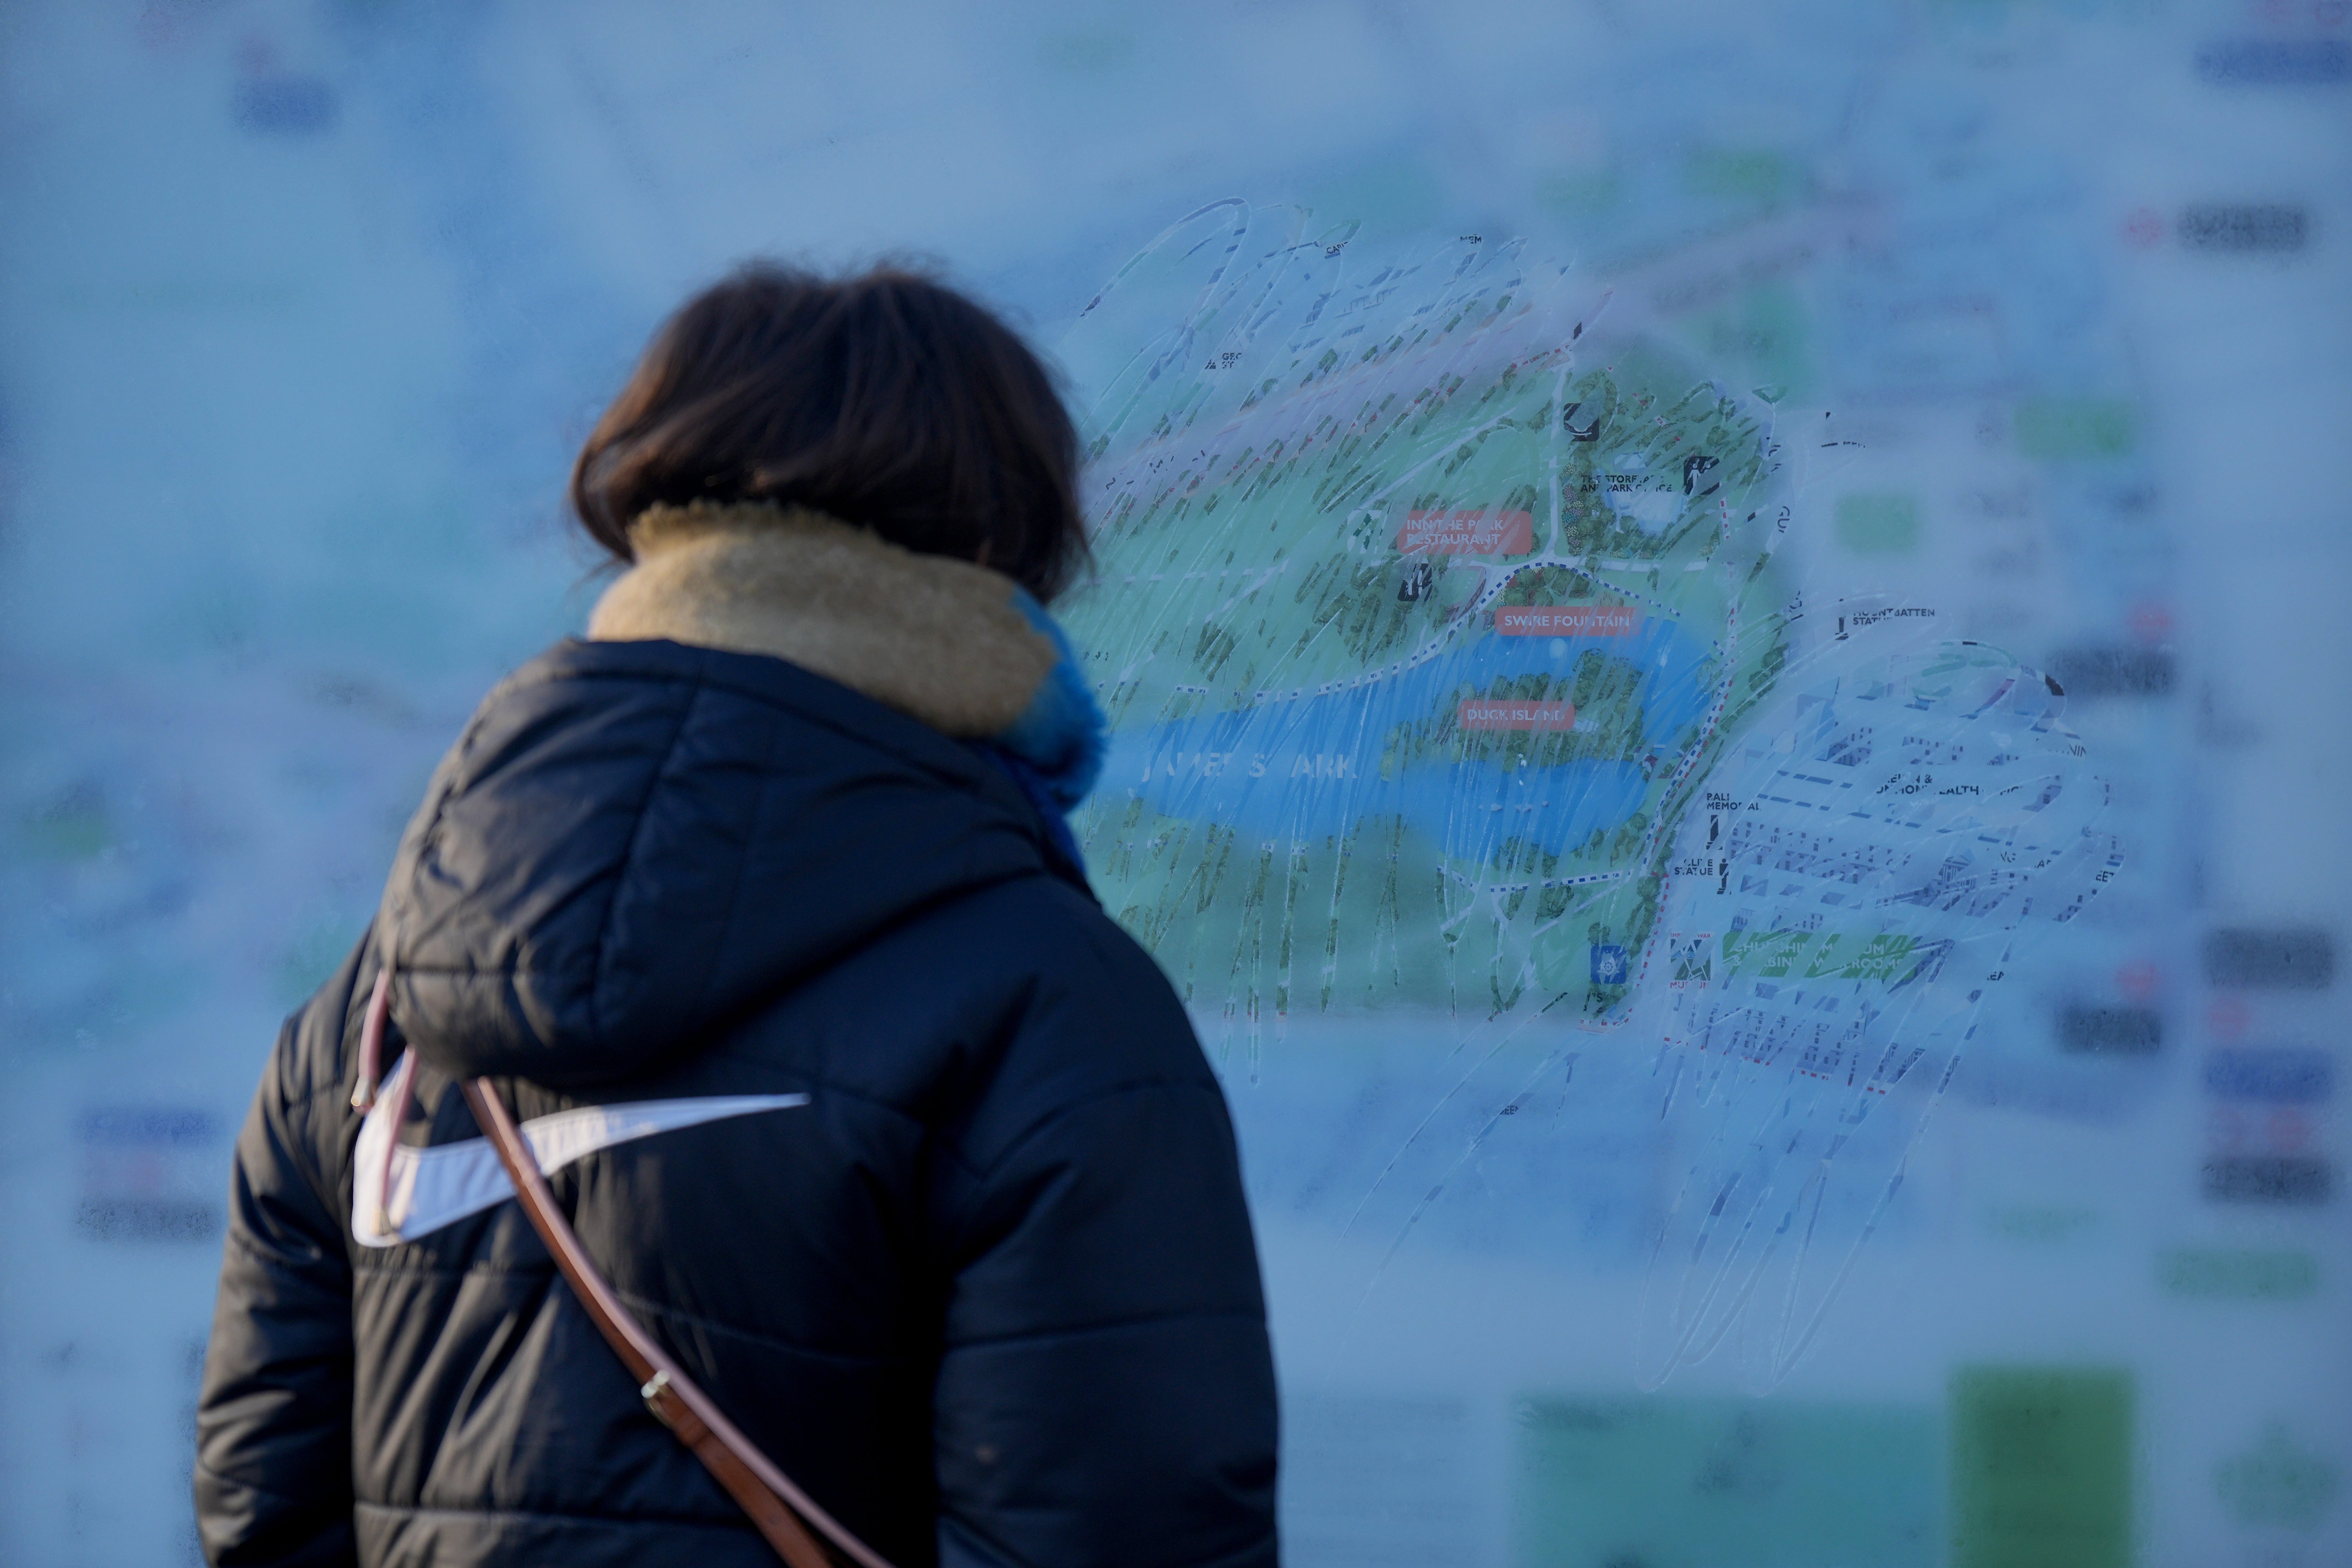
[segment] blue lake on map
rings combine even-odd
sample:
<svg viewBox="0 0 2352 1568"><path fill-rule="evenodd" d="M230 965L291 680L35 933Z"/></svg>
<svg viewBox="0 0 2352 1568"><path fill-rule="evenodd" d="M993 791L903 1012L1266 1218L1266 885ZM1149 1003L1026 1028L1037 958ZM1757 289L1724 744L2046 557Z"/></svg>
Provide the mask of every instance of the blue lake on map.
<svg viewBox="0 0 2352 1568"><path fill-rule="evenodd" d="M1534 842L1555 855L1616 828L1641 807L1656 773L1676 765L1670 746L1685 728L1701 722L1713 694L1706 678L1715 654L1671 621L1652 616L1629 637L1572 639L1489 636L1372 685L1262 701L1253 707L1121 731L1114 735L1104 778L1108 790L1139 796L1158 812L1264 836L1297 838L1347 833L1373 816L1395 816L1440 843L1447 857L1482 858L1507 837ZM1461 696L1484 694L1497 679L1530 674L1566 675L1587 647L1641 665L1645 671L1639 695L1648 751L1640 762L1578 761L1549 767L1502 768L1486 761L1416 762L1383 778L1381 761L1395 727L1448 713Z"/></svg>

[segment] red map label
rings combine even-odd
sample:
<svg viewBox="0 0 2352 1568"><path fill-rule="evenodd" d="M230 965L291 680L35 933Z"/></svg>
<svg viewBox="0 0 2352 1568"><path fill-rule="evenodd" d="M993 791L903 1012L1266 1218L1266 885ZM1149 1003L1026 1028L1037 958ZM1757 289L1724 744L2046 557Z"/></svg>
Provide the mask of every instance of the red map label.
<svg viewBox="0 0 2352 1568"><path fill-rule="evenodd" d="M1572 728L1576 711L1571 702L1516 700L1466 699L1460 703L1457 721L1465 731L1565 731Z"/></svg>
<svg viewBox="0 0 2352 1568"><path fill-rule="evenodd" d="M1397 534L1396 547L1405 553L1444 554L1523 554L1533 550L1533 515L1526 510L1493 511L1482 508L1410 511Z"/></svg>
<svg viewBox="0 0 2352 1568"><path fill-rule="evenodd" d="M1627 606L1607 605L1507 605L1496 611L1496 628L1499 635L1512 637L1626 637L1639 630L1643 618L1642 611Z"/></svg>

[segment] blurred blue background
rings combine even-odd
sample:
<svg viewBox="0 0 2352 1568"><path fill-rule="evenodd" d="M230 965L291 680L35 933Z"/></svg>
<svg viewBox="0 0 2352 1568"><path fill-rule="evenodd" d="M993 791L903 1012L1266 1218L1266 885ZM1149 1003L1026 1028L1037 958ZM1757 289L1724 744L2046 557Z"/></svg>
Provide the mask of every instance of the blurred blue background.
<svg viewBox="0 0 2352 1568"><path fill-rule="evenodd" d="M1936 602L1941 627L2053 670L2110 801L2127 869L1977 1037L1811 1350L1769 1393L1706 1361L1647 1387L1631 1352L1667 1169L1643 1056L1590 1051L1538 1137L1412 1153L1480 1020L1408 1009L1313 1018L1220 1061L1244 1135L1287 1393L1287 1551L1297 1564L2344 1564L2352 1562L2352 1240L2342 1182L2352 857L2352 21L2344 0L1572 0L1538 5L1305 0L1176 6L18 0L0 16L0 1563L143 1565L195 1561L185 1481L229 1146L278 1025L357 938L430 766L492 679L583 620L598 582L560 510L569 458L661 315L739 258L930 255L1062 360L1080 409L1184 309L1130 289L1118 324L1072 328L1126 263L1211 203L1306 212L1389 257L1510 236L1612 298L1616 319L1822 440L1793 506L1794 579L1811 601ZM1353 1223L1394 1161L1451 1190L1387 1226Z"/></svg>

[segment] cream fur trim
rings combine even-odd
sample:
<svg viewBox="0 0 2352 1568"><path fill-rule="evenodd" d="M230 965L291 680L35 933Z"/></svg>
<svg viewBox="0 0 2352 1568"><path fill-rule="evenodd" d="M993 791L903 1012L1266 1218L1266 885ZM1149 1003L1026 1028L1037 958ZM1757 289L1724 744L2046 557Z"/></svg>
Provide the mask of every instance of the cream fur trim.
<svg viewBox="0 0 2352 1568"><path fill-rule="evenodd" d="M973 563L911 552L818 512L768 505L697 503L650 508L629 529L637 563L607 589L591 616L587 636L604 641L663 640L781 658L855 689L955 737L996 735L1022 715L1057 659L1056 649L1017 608L1009 579Z"/></svg>

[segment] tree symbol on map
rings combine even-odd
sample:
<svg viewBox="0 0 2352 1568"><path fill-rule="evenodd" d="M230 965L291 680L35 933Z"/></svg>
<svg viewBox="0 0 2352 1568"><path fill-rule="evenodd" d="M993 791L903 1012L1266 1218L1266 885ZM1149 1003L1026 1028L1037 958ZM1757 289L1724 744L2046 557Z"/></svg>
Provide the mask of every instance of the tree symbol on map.
<svg viewBox="0 0 2352 1568"><path fill-rule="evenodd" d="M1251 1065L1292 1013L1423 1008L1501 1039L1550 1031L1538 1077L1569 1073L1580 1049L1654 1050L1681 1195L1657 1228L1643 1375L1659 1378L1749 1324L1752 1376L1769 1384L1802 1353L1956 1060L1976 1007L2021 926L2070 916L2116 859L2093 825L2105 800L2043 680L1990 649L1921 645L1918 621L1849 607L1860 634L1790 667L1801 628L1772 565L1790 511L1770 415L1655 345L1597 331L1606 291L1508 244L1451 244L1415 263L1351 258L1348 233L1229 202L1192 215L1133 259L1087 309L1065 350L1094 386L1088 490L1100 574L1068 616L1113 729L1105 784L1076 822L1106 906L1153 950L1225 1055L1238 1041Z"/></svg>

